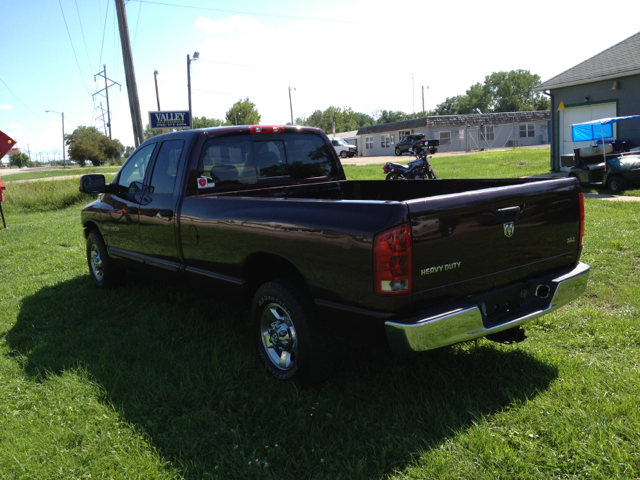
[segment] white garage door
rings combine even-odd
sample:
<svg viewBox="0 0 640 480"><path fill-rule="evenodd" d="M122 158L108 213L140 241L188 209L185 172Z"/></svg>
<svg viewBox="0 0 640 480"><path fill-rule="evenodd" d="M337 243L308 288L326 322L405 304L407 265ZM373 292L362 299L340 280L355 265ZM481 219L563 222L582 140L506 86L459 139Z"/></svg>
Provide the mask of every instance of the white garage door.
<svg viewBox="0 0 640 480"><path fill-rule="evenodd" d="M616 117L616 103L601 104L581 107L566 108L560 111L560 123L561 127L560 136L561 154L572 154L574 148L579 148L584 146L588 146L591 142L572 142L571 131L571 125L578 123L591 121L602 118ZM615 123L613 133L615 139L616 135Z"/></svg>

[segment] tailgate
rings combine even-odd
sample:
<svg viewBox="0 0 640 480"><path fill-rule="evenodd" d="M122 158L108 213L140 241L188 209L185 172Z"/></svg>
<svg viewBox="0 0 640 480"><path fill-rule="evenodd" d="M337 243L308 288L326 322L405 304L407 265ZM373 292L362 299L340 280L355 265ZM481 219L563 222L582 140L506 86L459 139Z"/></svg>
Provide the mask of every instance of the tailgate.
<svg viewBox="0 0 640 480"><path fill-rule="evenodd" d="M512 283L523 281L532 276L575 263L579 260L580 203L579 198L580 189L574 179L553 179L408 201L413 241L413 282L414 302L450 301Z"/></svg>

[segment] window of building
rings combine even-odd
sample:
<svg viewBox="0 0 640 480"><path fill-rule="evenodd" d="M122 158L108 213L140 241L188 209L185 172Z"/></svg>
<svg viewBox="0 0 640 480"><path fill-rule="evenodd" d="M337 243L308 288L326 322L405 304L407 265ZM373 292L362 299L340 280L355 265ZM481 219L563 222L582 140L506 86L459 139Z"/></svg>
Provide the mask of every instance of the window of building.
<svg viewBox="0 0 640 480"><path fill-rule="evenodd" d="M535 124L531 123L528 123L524 124L520 124L519 127L519 138L535 137Z"/></svg>
<svg viewBox="0 0 640 480"><path fill-rule="evenodd" d="M493 141L494 139L494 126L492 125L487 125L483 127L482 133L484 140L489 141Z"/></svg>
<svg viewBox="0 0 640 480"><path fill-rule="evenodd" d="M382 134L381 137L381 146L382 148L386 148L390 147L390 135L386 134Z"/></svg>
<svg viewBox="0 0 640 480"><path fill-rule="evenodd" d="M374 143L374 137L372 136L366 136L365 139L365 149L373 149Z"/></svg>
<svg viewBox="0 0 640 480"><path fill-rule="evenodd" d="M451 142L451 135L450 131L440 131L439 134L440 145L449 145Z"/></svg>
<svg viewBox="0 0 640 480"><path fill-rule="evenodd" d="M409 136L412 132L409 130L405 130L407 131L399 131L398 136L398 138L400 142L405 141L405 137Z"/></svg>

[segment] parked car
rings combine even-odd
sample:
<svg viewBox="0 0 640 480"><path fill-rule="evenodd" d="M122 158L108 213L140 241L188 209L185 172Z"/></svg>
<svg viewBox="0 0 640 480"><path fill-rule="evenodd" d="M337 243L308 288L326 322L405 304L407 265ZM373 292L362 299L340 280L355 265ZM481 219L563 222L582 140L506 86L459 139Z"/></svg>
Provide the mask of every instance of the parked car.
<svg viewBox="0 0 640 480"><path fill-rule="evenodd" d="M419 134L414 134L406 135L401 141L396 144L394 152L397 157L409 151L417 141L426 139L425 134Z"/></svg>
<svg viewBox="0 0 640 480"><path fill-rule="evenodd" d="M348 180L328 137L316 127L279 126L234 126L172 132L147 139L130 156L109 185L100 173L80 177L80 191L102 194L81 212L90 278L99 288L116 287L127 269L148 272L173 284L184 283L208 296L214 294L251 304L251 325L247 333L266 369L277 379L314 383L330 377L342 344L368 336L384 340L395 352L408 353L429 350L482 337L503 343L524 341L523 324L552 312L583 294L590 267L580 262L584 230L584 205L580 187L574 179L464 179L417 182ZM118 301L118 296L104 296L99 302Z"/></svg>
<svg viewBox="0 0 640 480"><path fill-rule="evenodd" d="M332 139L331 142L336 152L341 158L345 158L349 157L350 158L357 155L357 146L349 144L343 139Z"/></svg>

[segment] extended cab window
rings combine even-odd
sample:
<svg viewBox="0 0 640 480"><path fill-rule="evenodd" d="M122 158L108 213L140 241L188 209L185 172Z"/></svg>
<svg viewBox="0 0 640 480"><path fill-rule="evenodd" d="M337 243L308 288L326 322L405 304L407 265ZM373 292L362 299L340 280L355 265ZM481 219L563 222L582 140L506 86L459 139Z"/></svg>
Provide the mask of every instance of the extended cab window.
<svg viewBox="0 0 640 480"><path fill-rule="evenodd" d="M199 162L197 183L199 190L229 185L265 183L283 180L323 177L331 174L333 165L330 152L321 137L311 134L292 134L275 136L254 138L250 135L237 135L210 139L206 142Z"/></svg>
<svg viewBox="0 0 640 480"><path fill-rule="evenodd" d="M178 167L178 165L184 144L184 140L172 140L163 142L156 160L151 179L149 193L158 194L173 194Z"/></svg>
<svg viewBox="0 0 640 480"><path fill-rule="evenodd" d="M152 143L135 152L128 160L120 172L117 183L121 190L127 191L131 193L140 192L142 189L142 185L149 161L156 147L157 143Z"/></svg>

